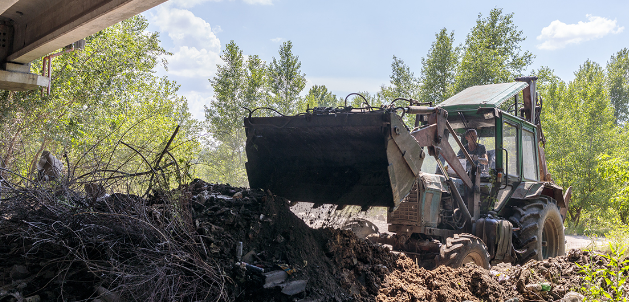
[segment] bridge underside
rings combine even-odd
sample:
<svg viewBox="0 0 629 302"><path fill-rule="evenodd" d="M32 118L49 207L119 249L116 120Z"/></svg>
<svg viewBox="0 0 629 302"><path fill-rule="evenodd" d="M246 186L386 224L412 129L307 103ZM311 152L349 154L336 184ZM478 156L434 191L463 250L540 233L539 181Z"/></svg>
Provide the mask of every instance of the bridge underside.
<svg viewBox="0 0 629 302"><path fill-rule="evenodd" d="M30 62L45 56L57 50L95 33L103 29L158 5L168 0L1 0L0 5L0 90L29 90L48 85L49 78L30 73Z"/></svg>

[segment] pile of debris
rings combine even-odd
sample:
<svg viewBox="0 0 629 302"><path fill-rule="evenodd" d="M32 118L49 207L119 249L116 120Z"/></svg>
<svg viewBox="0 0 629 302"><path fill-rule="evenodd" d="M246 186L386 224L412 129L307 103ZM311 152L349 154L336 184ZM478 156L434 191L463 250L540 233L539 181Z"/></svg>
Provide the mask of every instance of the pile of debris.
<svg viewBox="0 0 629 302"><path fill-rule="evenodd" d="M188 211L180 210L190 207L183 195L175 203L171 197L167 203L160 203L159 198L143 199L133 195L114 194L96 199L91 199L68 189L50 190L39 188L30 189L22 188L3 193L3 199L0 205L0 301L42 301L65 300L69 301L92 299L104 301L143 300L147 301L197 299L224 293L225 276L217 266L207 263L199 250L199 236L194 234Z"/></svg>
<svg viewBox="0 0 629 302"><path fill-rule="evenodd" d="M440 267L432 271L419 268L412 259L360 238L350 231L330 228L313 229L291 212L288 201L261 190L252 190L197 180L174 191L156 191L146 198L119 193L97 197L70 190L17 189L4 193L0 209L0 302L17 301L87 300L92 301L187 301L210 300L240 301L504 301L515 298L521 301L558 299L577 287L581 276L575 263L591 260L588 254L577 252L544 262L530 262L523 266L498 266L489 271L473 266L458 268ZM529 285L551 282L552 290L535 291Z"/></svg>
<svg viewBox="0 0 629 302"><path fill-rule="evenodd" d="M504 289L511 289L516 292L521 301L525 301L529 300L536 301L556 301L562 299L562 301L575 301L567 299L567 297L576 297L575 291L579 291L582 287L587 287L584 277L583 271L586 267L595 271L609 268L610 262L608 258L602 256L602 254L573 249L569 251L565 256L550 258L543 261L529 261L524 265L512 266L508 264L500 264L491 268L490 273L500 284ZM625 294L629 299L629 292L625 290ZM591 280L594 284L597 280Z"/></svg>
<svg viewBox="0 0 629 302"><path fill-rule="evenodd" d="M330 229L311 229L290 211L287 200L274 196L270 193L195 180L191 184L170 192L158 191L146 198L118 193L97 198L70 190L21 189L4 192L0 210L0 301L73 300L125 301L204 300L271 301L300 299L304 298L341 301L360 300L373 300L383 279L393 268L398 257L385 248L359 239L350 231Z"/></svg>

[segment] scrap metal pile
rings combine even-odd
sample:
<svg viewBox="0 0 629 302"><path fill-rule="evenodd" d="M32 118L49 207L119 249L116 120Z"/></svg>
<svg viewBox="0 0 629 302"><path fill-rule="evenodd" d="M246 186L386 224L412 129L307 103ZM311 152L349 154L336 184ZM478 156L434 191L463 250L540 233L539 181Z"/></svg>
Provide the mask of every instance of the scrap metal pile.
<svg viewBox="0 0 629 302"><path fill-rule="evenodd" d="M290 211L288 201L269 192L240 188L197 180L174 191L157 191L146 198L118 193L95 198L68 189L16 188L3 192L0 208L0 301L189 301L212 300L235 301L439 301L465 300L502 301L510 299L557 300L579 286L580 269L574 263L595 262L599 267L605 264L604 259L592 258L583 252L573 252L566 256L542 262L530 262L524 266L493 268L489 271L473 266L454 269L443 266L431 271L420 268L410 258L359 238L351 231L328 228L312 229ZM529 285L550 282L552 289L534 293Z"/></svg>

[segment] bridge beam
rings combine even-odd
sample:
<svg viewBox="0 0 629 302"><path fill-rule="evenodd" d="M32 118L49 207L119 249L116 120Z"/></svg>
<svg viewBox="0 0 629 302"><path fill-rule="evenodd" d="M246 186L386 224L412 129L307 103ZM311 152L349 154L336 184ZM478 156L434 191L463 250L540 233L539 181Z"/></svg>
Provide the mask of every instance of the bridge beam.
<svg viewBox="0 0 629 302"><path fill-rule="evenodd" d="M2 67L8 63L26 65L35 60L117 23L160 4L168 0L0 0L0 65L0 69L9 72L14 72ZM13 89L5 84L0 80L0 89ZM36 83L44 83L45 81L37 80ZM7 79L15 78L7 75Z"/></svg>

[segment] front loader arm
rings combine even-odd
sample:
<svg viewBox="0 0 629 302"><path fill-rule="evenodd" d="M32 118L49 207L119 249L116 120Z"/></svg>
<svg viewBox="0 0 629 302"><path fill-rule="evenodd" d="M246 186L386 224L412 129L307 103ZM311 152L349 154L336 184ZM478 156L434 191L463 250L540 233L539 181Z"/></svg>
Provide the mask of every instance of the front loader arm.
<svg viewBox="0 0 629 302"><path fill-rule="evenodd" d="M405 113L414 114L427 115L429 126L410 132L421 147L427 147L429 154L439 160L439 156L443 157L450 166L469 189L473 187L473 182L458 159L452 147L447 140L448 134L452 135L464 154L468 161L475 165L470 156L447 121L447 111L437 107L408 106ZM443 171L445 175L448 171Z"/></svg>

